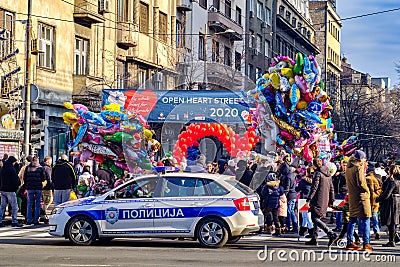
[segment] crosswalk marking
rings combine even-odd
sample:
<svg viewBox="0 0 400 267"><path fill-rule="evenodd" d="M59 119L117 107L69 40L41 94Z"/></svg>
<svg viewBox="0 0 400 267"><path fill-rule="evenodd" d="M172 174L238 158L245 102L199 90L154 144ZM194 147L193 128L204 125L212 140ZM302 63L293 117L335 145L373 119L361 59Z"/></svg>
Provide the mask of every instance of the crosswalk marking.
<svg viewBox="0 0 400 267"><path fill-rule="evenodd" d="M49 230L47 226L43 227L41 227L29 228L33 226L24 226L20 228L8 227L4 227L0 228L0 238L8 237L19 238L37 238L46 237L50 236L48 232L48 230Z"/></svg>

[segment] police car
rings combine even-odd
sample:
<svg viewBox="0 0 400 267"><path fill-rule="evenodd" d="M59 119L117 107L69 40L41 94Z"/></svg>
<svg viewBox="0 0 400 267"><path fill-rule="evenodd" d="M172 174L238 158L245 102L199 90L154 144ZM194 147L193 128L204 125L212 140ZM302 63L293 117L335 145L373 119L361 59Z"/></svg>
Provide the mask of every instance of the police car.
<svg viewBox="0 0 400 267"><path fill-rule="evenodd" d="M108 240L119 237L193 238L198 240L203 247L221 247L227 243L235 243L242 237L259 231L263 223L263 215L259 206L259 197L254 191L237 181L235 177L200 173L170 173L162 175L151 175L138 177L131 180L98 197L90 197L64 203L54 208L50 217L50 234L67 238L76 245L89 245L97 240Z"/></svg>

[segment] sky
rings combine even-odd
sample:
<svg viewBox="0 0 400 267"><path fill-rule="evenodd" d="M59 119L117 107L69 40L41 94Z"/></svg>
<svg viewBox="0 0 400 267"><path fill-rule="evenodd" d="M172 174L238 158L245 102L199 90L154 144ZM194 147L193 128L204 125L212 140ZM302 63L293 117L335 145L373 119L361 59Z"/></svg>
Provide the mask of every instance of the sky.
<svg viewBox="0 0 400 267"><path fill-rule="evenodd" d="M373 77L389 77L391 80L391 87L400 83L399 75L395 69L395 63L400 61L400 10L354 19L342 20L341 39L341 54L346 56L353 69L355 69L364 73L368 73ZM348 18L354 16L397 8L400 8L400 0L336 0L337 12L342 19Z"/></svg>

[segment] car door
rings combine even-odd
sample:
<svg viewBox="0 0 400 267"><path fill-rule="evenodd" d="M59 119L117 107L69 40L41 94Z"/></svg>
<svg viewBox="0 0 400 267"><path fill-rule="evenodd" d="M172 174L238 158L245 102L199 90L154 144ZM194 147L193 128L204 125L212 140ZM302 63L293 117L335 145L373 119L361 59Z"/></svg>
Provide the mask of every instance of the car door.
<svg viewBox="0 0 400 267"><path fill-rule="evenodd" d="M209 198L208 193L204 185L203 179L199 178L179 177L164 177L162 183L160 191L160 197L157 198L155 204L155 212L154 225L155 231L157 231L163 235L188 234L194 229L194 225L201 211L206 204Z"/></svg>
<svg viewBox="0 0 400 267"><path fill-rule="evenodd" d="M112 199L105 199L103 205L104 218L102 226L102 230L103 234L125 235L148 235L154 232L154 195L156 192L159 181L159 177L147 177L135 179L128 183L114 190Z"/></svg>

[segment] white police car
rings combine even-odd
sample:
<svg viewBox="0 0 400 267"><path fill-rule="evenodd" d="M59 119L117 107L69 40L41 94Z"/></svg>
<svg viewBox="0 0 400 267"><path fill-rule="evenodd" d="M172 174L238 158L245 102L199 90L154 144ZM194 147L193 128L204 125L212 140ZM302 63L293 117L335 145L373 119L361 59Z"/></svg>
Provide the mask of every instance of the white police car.
<svg viewBox="0 0 400 267"><path fill-rule="evenodd" d="M98 197L90 197L64 203L55 207L50 218L50 234L56 236L63 236L78 245L89 245L97 239L104 240L120 237L137 237L196 238L204 247L221 247L227 243L235 243L243 236L258 232L263 224L263 215L259 207L259 197L254 191L229 176L194 173L171 173L163 175L153 175L137 177Z"/></svg>

